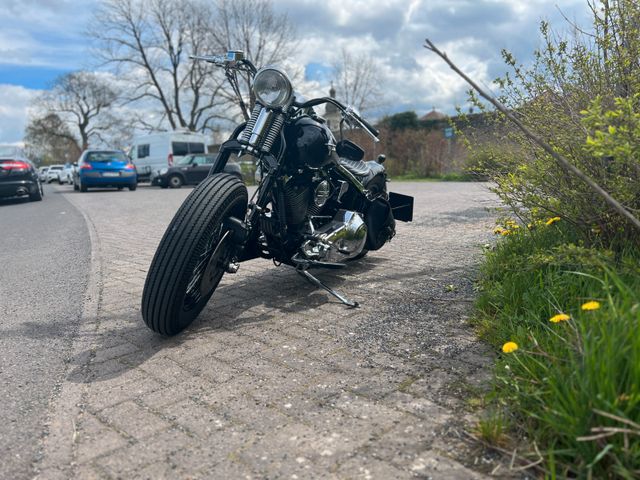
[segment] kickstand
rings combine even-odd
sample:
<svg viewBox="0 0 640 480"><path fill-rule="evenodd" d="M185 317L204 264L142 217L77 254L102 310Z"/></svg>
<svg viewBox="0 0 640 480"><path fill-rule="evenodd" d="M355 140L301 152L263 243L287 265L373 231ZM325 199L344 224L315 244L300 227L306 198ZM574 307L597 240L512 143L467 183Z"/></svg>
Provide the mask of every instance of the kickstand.
<svg viewBox="0 0 640 480"><path fill-rule="evenodd" d="M351 301L346 298L342 295L330 287L325 284L320 280L311 274L306 270L298 268L296 271L314 285L323 289L332 295L339 300L344 304L352 308L357 308L360 304L356 301Z"/></svg>

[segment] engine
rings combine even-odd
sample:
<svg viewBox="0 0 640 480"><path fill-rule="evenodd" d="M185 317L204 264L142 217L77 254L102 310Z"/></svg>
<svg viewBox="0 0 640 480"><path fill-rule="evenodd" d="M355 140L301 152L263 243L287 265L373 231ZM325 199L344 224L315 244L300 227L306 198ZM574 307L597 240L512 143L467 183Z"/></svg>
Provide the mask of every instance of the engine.
<svg viewBox="0 0 640 480"><path fill-rule="evenodd" d="M358 256L364 248L367 238L367 227L359 213L346 210L339 210L332 220L313 233L312 238L303 244L301 250L308 259L337 263L345 261Z"/></svg>
<svg viewBox="0 0 640 480"><path fill-rule="evenodd" d="M363 218L359 213L344 209L339 209L338 197L341 193L340 189L334 188L331 182L319 174L314 174L312 179L292 179L284 185L284 200L287 224L290 229L297 230L303 243L300 250L303 256L310 260L338 263L356 257L362 252L367 240L367 227Z"/></svg>

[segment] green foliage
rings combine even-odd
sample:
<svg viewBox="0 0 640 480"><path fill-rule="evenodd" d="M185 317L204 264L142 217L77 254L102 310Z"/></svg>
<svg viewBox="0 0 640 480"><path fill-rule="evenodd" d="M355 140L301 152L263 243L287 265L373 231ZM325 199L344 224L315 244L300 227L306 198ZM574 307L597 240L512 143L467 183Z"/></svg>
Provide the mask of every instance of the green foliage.
<svg viewBox="0 0 640 480"><path fill-rule="evenodd" d="M494 390L491 395L495 409L504 411L511 438L535 441L547 461L544 467L560 478L636 478L640 471L640 337L640 254L631 250L615 254L611 251L585 247L571 225L561 220L550 223L541 220L528 227L511 222L496 230L505 236L493 251L488 251L481 275L477 322L482 335L498 349L507 341L515 341L519 347L516 352L501 355L497 363ZM482 428L485 435L496 436L500 426L489 420ZM602 307L591 311L583 311L580 306L590 300L599 301ZM549 320L558 313L570 314L570 320L553 323Z"/></svg>
<svg viewBox="0 0 640 480"><path fill-rule="evenodd" d="M637 58L640 48L640 3L630 0L594 1L592 35L579 33L564 35L554 32L546 22L541 23L542 48L536 52L534 64L530 67L521 66L510 52L502 52L510 72L495 81L501 89L500 100L545 141L633 212L640 213L640 99L640 65ZM640 245L640 235L584 183L562 168L547 154L517 130L507 128L506 138L498 139L501 146L506 141L514 146L509 156L492 156L485 170L496 183L495 191L520 217L532 221L534 209L564 218L585 241L621 248L631 242ZM498 125L507 127L504 119L498 119Z"/></svg>
<svg viewBox="0 0 640 480"><path fill-rule="evenodd" d="M381 120L380 125L388 128L392 130L417 129L419 125L418 117L415 111L408 111L386 116Z"/></svg>

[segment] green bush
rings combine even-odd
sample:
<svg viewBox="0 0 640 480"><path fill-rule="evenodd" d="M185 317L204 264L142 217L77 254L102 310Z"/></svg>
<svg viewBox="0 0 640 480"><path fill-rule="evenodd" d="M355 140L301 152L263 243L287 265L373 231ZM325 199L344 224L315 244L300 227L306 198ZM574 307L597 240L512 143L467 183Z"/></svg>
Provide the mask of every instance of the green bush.
<svg viewBox="0 0 640 480"><path fill-rule="evenodd" d="M541 23L543 47L535 53L535 63L525 68L508 51L502 54L511 71L496 81L501 90L501 101L524 123L572 163L593 179L628 209L637 215L640 211L640 82L640 3L634 0L594 1L592 33L575 33L565 35L552 31L547 23ZM493 156L484 170L496 182L495 192L521 217L530 221L536 210L561 218L572 224L577 233L585 240L619 248L630 243L640 244L640 235L583 182L556 164L552 158L518 130L508 127L504 119L498 119L499 145L512 144L511 155Z"/></svg>

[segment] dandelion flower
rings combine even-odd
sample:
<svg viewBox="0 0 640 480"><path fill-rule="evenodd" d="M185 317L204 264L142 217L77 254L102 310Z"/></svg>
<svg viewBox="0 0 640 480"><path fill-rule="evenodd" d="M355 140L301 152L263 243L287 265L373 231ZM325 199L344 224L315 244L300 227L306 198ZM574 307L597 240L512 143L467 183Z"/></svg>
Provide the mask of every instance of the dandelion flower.
<svg viewBox="0 0 640 480"><path fill-rule="evenodd" d="M504 234L502 233L506 230L498 225L493 231L494 234Z"/></svg>
<svg viewBox="0 0 640 480"><path fill-rule="evenodd" d="M510 341L508 342L507 342L503 345L502 350L505 353L511 353L517 350L519 348L518 347L517 343Z"/></svg>
<svg viewBox="0 0 640 480"><path fill-rule="evenodd" d="M601 305L598 301L591 301L584 303L580 308L584 311L591 311L599 309Z"/></svg>
<svg viewBox="0 0 640 480"><path fill-rule="evenodd" d="M548 226L551 225L553 225L552 224L561 220L561 217L556 217L558 216L550 218L544 223Z"/></svg>
<svg viewBox="0 0 640 480"><path fill-rule="evenodd" d="M564 321L568 321L570 318L570 316L566 314L562 313L553 316L548 320L553 323L559 323Z"/></svg>

